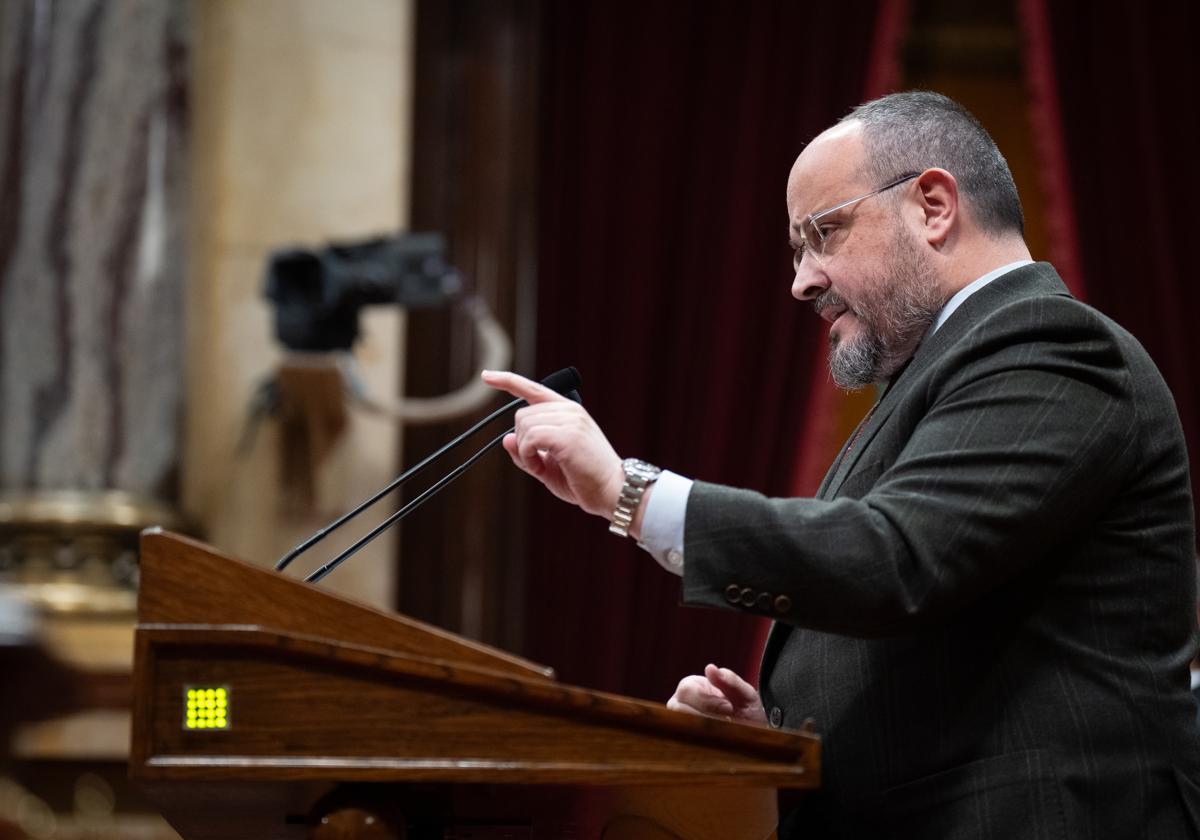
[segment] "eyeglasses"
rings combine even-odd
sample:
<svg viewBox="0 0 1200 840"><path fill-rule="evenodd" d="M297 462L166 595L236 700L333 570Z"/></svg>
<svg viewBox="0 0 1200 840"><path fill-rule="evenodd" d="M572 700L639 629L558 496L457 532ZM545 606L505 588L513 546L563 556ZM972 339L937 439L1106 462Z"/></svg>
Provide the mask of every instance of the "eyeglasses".
<svg viewBox="0 0 1200 840"><path fill-rule="evenodd" d="M802 223L799 231L801 242L800 246L794 250L793 261L794 269L798 271L803 258L807 255L816 260L818 264L823 265L832 252L831 248L837 237L838 232L845 227L821 222L831 214L918 177L922 173L909 173L872 191L848 200L814 214L810 214Z"/></svg>

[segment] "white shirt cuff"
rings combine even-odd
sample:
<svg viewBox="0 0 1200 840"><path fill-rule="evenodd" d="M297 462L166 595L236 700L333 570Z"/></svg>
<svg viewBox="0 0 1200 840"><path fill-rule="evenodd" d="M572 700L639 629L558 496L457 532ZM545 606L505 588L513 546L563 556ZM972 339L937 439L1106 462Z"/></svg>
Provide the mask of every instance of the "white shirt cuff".
<svg viewBox="0 0 1200 840"><path fill-rule="evenodd" d="M694 481L664 469L646 503L647 507L643 515L639 546L651 554L662 567L671 573L682 576L684 560L683 550L684 530L687 501Z"/></svg>

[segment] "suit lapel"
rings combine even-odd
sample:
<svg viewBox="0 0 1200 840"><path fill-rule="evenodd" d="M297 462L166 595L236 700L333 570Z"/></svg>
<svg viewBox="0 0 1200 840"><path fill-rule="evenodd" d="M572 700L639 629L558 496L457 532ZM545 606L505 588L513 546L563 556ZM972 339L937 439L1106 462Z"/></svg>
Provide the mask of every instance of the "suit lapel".
<svg viewBox="0 0 1200 840"><path fill-rule="evenodd" d="M841 448L837 457L823 478L815 497L819 499L825 499L830 485L839 474L844 461L846 461L852 444L860 434L875 410L877 402L860 422L847 442Z"/></svg>
<svg viewBox="0 0 1200 840"><path fill-rule="evenodd" d="M883 392L852 434L834 465L826 476L817 497L823 499L833 499L856 463L860 454L884 423L899 399L888 399L896 390L908 367L907 363L887 385Z"/></svg>

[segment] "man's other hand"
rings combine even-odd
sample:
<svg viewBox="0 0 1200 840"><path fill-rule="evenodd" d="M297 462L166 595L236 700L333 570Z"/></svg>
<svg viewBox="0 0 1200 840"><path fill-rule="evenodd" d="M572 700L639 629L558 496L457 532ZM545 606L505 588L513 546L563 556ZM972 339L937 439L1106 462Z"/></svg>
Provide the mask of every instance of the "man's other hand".
<svg viewBox="0 0 1200 840"><path fill-rule="evenodd" d="M766 716L760 696L756 689L731 670L710 664L705 667L704 675L692 675L681 680L675 692L666 704L669 709L725 718L735 720L765 724Z"/></svg>
<svg viewBox="0 0 1200 840"><path fill-rule="evenodd" d="M502 444L516 465L540 481L558 498L577 505L589 513L611 518L624 483L624 474L620 459L599 427L582 406L533 381L511 372L483 371L481 376L486 385L505 391L530 403L516 412L513 433L506 436Z"/></svg>

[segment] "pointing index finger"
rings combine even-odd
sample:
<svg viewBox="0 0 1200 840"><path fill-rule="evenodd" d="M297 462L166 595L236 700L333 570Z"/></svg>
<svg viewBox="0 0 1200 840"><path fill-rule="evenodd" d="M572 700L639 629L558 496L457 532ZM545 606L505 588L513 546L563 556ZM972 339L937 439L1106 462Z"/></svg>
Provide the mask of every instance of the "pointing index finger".
<svg viewBox="0 0 1200 840"><path fill-rule="evenodd" d="M489 386L507 392L513 396L526 400L530 405L534 404L567 399L546 386L515 373L507 371L493 371L485 370L481 372L482 381Z"/></svg>

